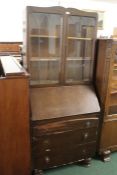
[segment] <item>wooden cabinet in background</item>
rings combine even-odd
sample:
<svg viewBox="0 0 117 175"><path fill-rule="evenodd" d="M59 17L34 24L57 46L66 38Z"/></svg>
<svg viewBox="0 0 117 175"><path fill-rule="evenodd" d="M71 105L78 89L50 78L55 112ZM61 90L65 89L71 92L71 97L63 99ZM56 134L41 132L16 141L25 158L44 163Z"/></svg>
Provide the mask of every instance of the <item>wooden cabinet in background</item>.
<svg viewBox="0 0 117 175"><path fill-rule="evenodd" d="M24 66L27 68L31 75L30 84L38 87L43 85L47 86L64 85L84 83L84 84L92 82L93 73L94 57L94 50L96 34L97 18L97 14L95 13L85 12L75 9L70 8L66 9L62 7L52 7L48 8L32 7L27 7L27 16L24 36L28 36L24 38L23 51L25 53L24 60Z"/></svg>
<svg viewBox="0 0 117 175"><path fill-rule="evenodd" d="M24 58L24 65L28 70L30 74L30 97L31 109L32 149L33 169L35 174L40 174L40 170L42 170L70 163L82 161L88 164L91 157L95 155L98 135L98 128L100 109L98 101L93 84L93 66L95 61L94 58L94 47L96 35L97 15L98 14L80 11L76 9L59 7L49 7L45 8L35 7L27 7L27 16L26 20L24 44L23 52L25 53Z"/></svg>
<svg viewBox="0 0 117 175"><path fill-rule="evenodd" d="M111 39L101 39L97 41L97 61L96 80L96 85L102 109L102 126L100 140L99 152L102 156L105 161L111 160L110 159L109 155L111 151L113 151L117 150L117 41L115 41Z"/></svg>
<svg viewBox="0 0 117 175"><path fill-rule="evenodd" d="M22 42L0 42L0 56L13 56L20 62L21 66L23 63L22 58L23 60L22 44Z"/></svg>
<svg viewBox="0 0 117 175"><path fill-rule="evenodd" d="M0 42L0 53L1 57L3 55L17 55L15 56L21 55L20 49L20 45L22 45L22 42Z"/></svg>
<svg viewBox="0 0 117 175"><path fill-rule="evenodd" d="M0 174L3 175L30 175L31 170L30 151L30 142L29 121L29 92L28 75L25 71L14 58L10 57L0 57Z"/></svg>

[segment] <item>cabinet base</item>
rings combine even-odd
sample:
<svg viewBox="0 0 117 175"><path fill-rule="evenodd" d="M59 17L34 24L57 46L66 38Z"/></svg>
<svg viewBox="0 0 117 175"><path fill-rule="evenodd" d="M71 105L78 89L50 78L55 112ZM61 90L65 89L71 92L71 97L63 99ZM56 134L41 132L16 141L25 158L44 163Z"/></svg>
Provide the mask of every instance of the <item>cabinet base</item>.
<svg viewBox="0 0 117 175"><path fill-rule="evenodd" d="M43 175L43 171L42 170L34 169L32 173L32 175Z"/></svg>
<svg viewBox="0 0 117 175"><path fill-rule="evenodd" d="M109 150L104 151L101 155L101 159L105 162L110 161L110 155L111 151Z"/></svg>
<svg viewBox="0 0 117 175"><path fill-rule="evenodd" d="M91 158L86 158L85 160L84 158L83 165L89 167L91 164Z"/></svg>
<svg viewBox="0 0 117 175"><path fill-rule="evenodd" d="M74 163L77 165L79 165L89 167L91 164L91 158L87 158L79 162ZM34 169L32 173L32 175L43 175L43 170L35 169Z"/></svg>
<svg viewBox="0 0 117 175"><path fill-rule="evenodd" d="M79 164L83 166L89 167L91 164L91 158L87 158L83 160L82 161L77 163L78 166Z"/></svg>

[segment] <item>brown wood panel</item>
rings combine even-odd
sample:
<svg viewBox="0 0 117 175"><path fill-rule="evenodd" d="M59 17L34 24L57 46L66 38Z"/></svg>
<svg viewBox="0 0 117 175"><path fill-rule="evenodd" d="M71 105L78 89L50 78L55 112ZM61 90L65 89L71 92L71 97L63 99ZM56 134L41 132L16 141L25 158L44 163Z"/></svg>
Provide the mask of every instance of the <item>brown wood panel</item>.
<svg viewBox="0 0 117 175"><path fill-rule="evenodd" d="M109 150L107 149L113 150L114 146L115 147L117 148L117 118L113 118L115 119L110 119L106 120L103 124L101 139L100 151Z"/></svg>
<svg viewBox="0 0 117 175"><path fill-rule="evenodd" d="M104 106L106 98L108 88L109 84L108 86L109 75L110 65L110 61L112 57L111 46L112 46L112 42L111 38L110 40L103 40L105 39L101 40L102 39L98 40L97 41L97 54L96 59L97 63L96 70L96 77L95 82L96 80L96 86L98 94L101 104L102 105Z"/></svg>
<svg viewBox="0 0 117 175"><path fill-rule="evenodd" d="M90 86L79 85L77 86L63 86L57 87L37 88L32 88L30 92L31 94L31 103L32 115L32 119L33 121L38 120L54 118L68 116L81 114L90 113L99 112L100 110L99 104L95 93L92 87Z"/></svg>
<svg viewBox="0 0 117 175"><path fill-rule="evenodd" d="M0 174L3 175L29 175L31 166L30 163L30 147L29 126L29 98L28 83L28 79L24 77L18 78L10 78L9 79L5 78L1 78L0 81Z"/></svg>

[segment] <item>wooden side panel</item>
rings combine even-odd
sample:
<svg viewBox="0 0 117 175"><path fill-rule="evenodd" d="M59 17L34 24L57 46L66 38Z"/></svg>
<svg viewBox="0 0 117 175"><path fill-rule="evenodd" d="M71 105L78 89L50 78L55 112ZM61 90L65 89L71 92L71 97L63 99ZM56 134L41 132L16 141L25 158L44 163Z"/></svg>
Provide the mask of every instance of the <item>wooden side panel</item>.
<svg viewBox="0 0 117 175"><path fill-rule="evenodd" d="M97 43L97 54L96 59L97 59L96 76L96 86L98 94L100 101L100 102L103 106L105 103L107 93L108 85L109 74L110 64L110 60L112 55L111 54L111 48L112 40L98 40Z"/></svg>
<svg viewBox="0 0 117 175"><path fill-rule="evenodd" d="M101 139L100 148L100 152L102 152L109 149L109 150L113 150L111 151L115 150L115 147L117 150L117 118L114 119L106 120L103 124Z"/></svg>
<svg viewBox="0 0 117 175"><path fill-rule="evenodd" d="M20 78L16 77L18 78L8 79L1 79L0 82L0 174L3 175L29 175L30 173L30 148L29 129L29 101L28 96L29 98L28 85L28 80L25 78Z"/></svg>

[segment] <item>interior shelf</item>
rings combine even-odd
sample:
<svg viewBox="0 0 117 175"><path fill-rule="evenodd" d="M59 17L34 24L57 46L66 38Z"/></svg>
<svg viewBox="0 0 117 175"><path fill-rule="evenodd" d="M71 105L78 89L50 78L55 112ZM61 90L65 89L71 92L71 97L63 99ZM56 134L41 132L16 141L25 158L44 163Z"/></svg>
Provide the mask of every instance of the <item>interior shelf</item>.
<svg viewBox="0 0 117 175"><path fill-rule="evenodd" d="M58 84L58 81L56 80L47 80L49 81L45 80L46 81L42 80L31 80L30 83L30 85L40 85L38 84L42 85L40 84L44 85L53 83L54 84Z"/></svg>
<svg viewBox="0 0 117 175"><path fill-rule="evenodd" d="M86 58L80 57L67 57L67 61L72 60L83 60L81 61L86 60L91 60L93 58L89 57L84 57Z"/></svg>
<svg viewBox="0 0 117 175"><path fill-rule="evenodd" d="M116 94L117 93L117 89L112 89L110 93L111 94Z"/></svg>
<svg viewBox="0 0 117 175"><path fill-rule="evenodd" d="M40 57L33 57L29 60L32 62L33 61L59 61L60 59L60 57L42 57L44 58ZM82 61L89 60L89 61L93 59L90 57L84 57L86 58L80 57L67 57L67 61L73 60L73 61L77 60Z"/></svg>
<svg viewBox="0 0 117 175"><path fill-rule="evenodd" d="M78 37L67 37L67 39L71 39L80 40L92 40L92 38L84 38L80 37L82 38Z"/></svg>
<svg viewBox="0 0 117 175"><path fill-rule="evenodd" d="M69 83L73 83L74 81L74 85L76 83L81 83L82 84L86 83L90 83L92 82L88 79L83 78L82 80L76 80L76 81L73 79L69 79L65 82Z"/></svg>
<svg viewBox="0 0 117 175"><path fill-rule="evenodd" d="M49 35L41 35L31 34L30 37L34 37L38 38L36 37L43 38L55 38L60 39L60 37L59 36Z"/></svg>
<svg viewBox="0 0 117 175"><path fill-rule="evenodd" d="M43 38L56 38L60 39L60 37L59 36L49 35L41 35L31 34L30 37L34 37L38 38L36 37ZM67 37L67 39L70 39L75 40L73 39L78 40L90 40L91 42L92 38L88 38L76 37Z"/></svg>
<svg viewBox="0 0 117 175"><path fill-rule="evenodd" d="M52 57L44 58L40 57L42 58L38 57L33 57L29 60L32 62L33 61L59 61L60 59L60 57L56 57L58 58L54 57L56 58Z"/></svg>

